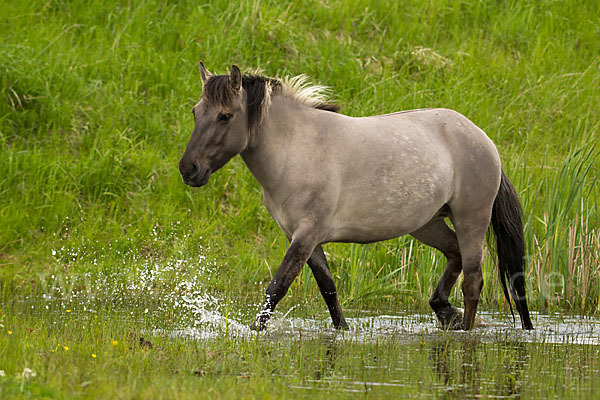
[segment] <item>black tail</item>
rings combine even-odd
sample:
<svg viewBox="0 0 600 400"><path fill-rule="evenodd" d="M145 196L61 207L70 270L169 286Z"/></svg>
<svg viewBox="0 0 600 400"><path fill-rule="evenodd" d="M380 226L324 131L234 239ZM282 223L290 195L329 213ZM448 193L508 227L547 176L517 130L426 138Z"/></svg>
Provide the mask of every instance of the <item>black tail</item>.
<svg viewBox="0 0 600 400"><path fill-rule="evenodd" d="M496 239L498 259L498 265L502 287L506 298L510 306L510 300L507 286L507 282L521 320L523 329L533 329L526 300L526 289L523 268L524 264L525 246L523 233L522 210L518 194L513 186L502 170L500 187L493 205L491 222Z"/></svg>

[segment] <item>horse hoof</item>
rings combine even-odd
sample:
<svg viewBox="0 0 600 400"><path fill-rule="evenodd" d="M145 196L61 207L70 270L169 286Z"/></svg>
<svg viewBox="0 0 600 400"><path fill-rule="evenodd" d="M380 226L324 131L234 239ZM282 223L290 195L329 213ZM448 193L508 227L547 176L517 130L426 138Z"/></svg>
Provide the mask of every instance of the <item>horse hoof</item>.
<svg viewBox="0 0 600 400"><path fill-rule="evenodd" d="M350 329L346 321L342 321L337 325L335 325L335 329L338 330L348 330Z"/></svg>
<svg viewBox="0 0 600 400"><path fill-rule="evenodd" d="M440 324L443 329L454 330L463 330L464 327L463 322L463 311L451 306L437 313L436 314Z"/></svg>
<svg viewBox="0 0 600 400"><path fill-rule="evenodd" d="M258 324L255 322L251 325L250 329L253 331L255 331L259 332L264 330L265 328L265 326L260 324Z"/></svg>
<svg viewBox="0 0 600 400"><path fill-rule="evenodd" d="M258 323L255 321L251 326L251 330L259 332L264 330L266 327L264 324Z"/></svg>
<svg viewBox="0 0 600 400"><path fill-rule="evenodd" d="M266 329L266 325L268 321L268 317L266 320L262 315L258 315L251 327L251 330L256 331L258 332L263 331Z"/></svg>

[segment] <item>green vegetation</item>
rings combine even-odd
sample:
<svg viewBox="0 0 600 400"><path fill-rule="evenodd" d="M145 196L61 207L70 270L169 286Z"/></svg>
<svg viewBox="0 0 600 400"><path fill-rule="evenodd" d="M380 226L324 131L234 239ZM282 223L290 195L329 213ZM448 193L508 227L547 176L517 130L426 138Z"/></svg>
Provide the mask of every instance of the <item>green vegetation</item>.
<svg viewBox="0 0 600 400"><path fill-rule="evenodd" d="M92 314L83 312L33 313L24 310L17 316L9 317L3 322L14 329L12 336L3 333L0 342L6 377L0 377L0 397L5 398L194 398L209 399L268 398L355 398L359 396L378 398L419 398L444 397L461 399L483 397L568 398L596 398L600 375L600 347L571 343L522 343L518 336L502 333L497 341L481 340L481 332L404 335L357 340L326 330L302 337L291 335L235 338L225 332L208 342L161 336L140 339L131 329L144 329L144 324L133 319L126 325L115 320L111 313ZM36 373L36 377L21 377L24 365Z"/></svg>
<svg viewBox="0 0 600 400"><path fill-rule="evenodd" d="M0 369L14 377L0 381L0 396L46 397L177 397L207 392L216 381L223 396L269 396L308 383L302 372L307 359L323 359L327 349L315 339L288 343L233 339L229 334L209 343L167 337L152 338L162 350L139 349L127 343L129 331L142 332L157 328L174 329L192 323L202 307L193 301L180 305L183 297L211 293L210 306L244 324L249 324L271 276L286 251L285 238L262 204L260 189L238 157L213 176L208 186L194 190L182 184L177 165L192 129L191 107L200 96L199 59L213 72L225 73L234 62L243 68L260 68L269 76L308 74L315 82L329 86L345 114L366 115L422 107L446 107L460 111L488 133L502 156L505 170L519 191L524 205L529 258L527 277L531 308L540 311L571 311L588 315L600 313L600 237L598 203L600 104L600 10L596 1L445 1L375 2L363 0L337 1L127 1L0 1ZM443 269L444 257L407 237L367 246L331 244L326 247L344 308L397 312L401 310L428 311L427 299ZM278 309L294 316L327 316L311 272L305 268ZM491 253L485 259L482 309L507 311ZM348 343L335 372L356 380L362 355L375 351L366 344ZM563 371L549 395L565 397L595 383L577 380ZM525 370L535 374L538 362L549 362L545 347L528 346L531 361ZM387 341L377 352L407 352L425 363L428 356ZM500 353L493 361L518 359L513 346L482 345ZM37 380L14 380L26 366L38 373ZM569 357L592 357L598 350L583 347ZM202 369L210 379L200 379L189 371ZM463 298L456 289L452 300L459 305ZM225 361L209 354L232 353ZM68 308L79 316L76 320L65 317ZM570 347L553 349L567 357ZM268 356L278 351L287 354L271 360ZM270 382L271 376L293 378ZM575 391L560 392L561 383ZM597 372L598 362L585 365ZM244 381L252 390L234 384Z"/></svg>

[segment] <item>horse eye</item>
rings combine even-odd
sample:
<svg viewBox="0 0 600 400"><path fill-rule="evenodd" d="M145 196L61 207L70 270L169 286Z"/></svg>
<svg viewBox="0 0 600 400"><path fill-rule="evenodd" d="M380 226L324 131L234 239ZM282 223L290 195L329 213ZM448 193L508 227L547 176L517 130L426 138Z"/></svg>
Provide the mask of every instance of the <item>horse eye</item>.
<svg viewBox="0 0 600 400"><path fill-rule="evenodd" d="M234 116L230 113L220 113L217 118L218 121L221 122L227 122Z"/></svg>

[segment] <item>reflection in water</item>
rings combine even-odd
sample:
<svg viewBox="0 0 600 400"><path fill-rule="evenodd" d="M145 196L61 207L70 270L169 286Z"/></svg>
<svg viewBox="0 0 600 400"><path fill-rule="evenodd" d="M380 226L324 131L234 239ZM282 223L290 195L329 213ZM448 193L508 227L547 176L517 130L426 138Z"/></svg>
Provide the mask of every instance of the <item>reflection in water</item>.
<svg viewBox="0 0 600 400"><path fill-rule="evenodd" d="M446 386L451 384L451 376L450 369L448 365L448 353L449 341L440 341L432 343L431 352L431 360L435 370L438 377L444 384Z"/></svg>
<svg viewBox="0 0 600 400"><path fill-rule="evenodd" d="M338 349L341 343L336 338L336 332L328 332L319 339L321 346L325 351L324 356L320 361L319 366L315 371L315 380L319 380L331 378L335 369L336 363L338 356Z"/></svg>
<svg viewBox="0 0 600 400"><path fill-rule="evenodd" d="M529 359L527 348L524 343L513 342L504 344L500 343L498 345L514 352L514 357L506 357L503 359L504 385L500 379L497 383L502 386L498 387L498 392L505 392L502 394L511 395L521 393L521 386L524 380L521 378L526 367L527 360Z"/></svg>
<svg viewBox="0 0 600 400"><path fill-rule="evenodd" d="M431 342L430 357L433 367L438 377L443 384L443 389L448 392L459 395L472 394L478 394L479 390L479 377L480 365L477 359L477 342L469 340L450 341L445 337Z"/></svg>
<svg viewBox="0 0 600 400"><path fill-rule="evenodd" d="M481 394L481 389L486 385L489 391L492 382L486 382L484 377L490 374L483 368L490 368L489 363L495 364L498 379L494 383L494 397L518 397L522 392L522 381L521 376L528 358L527 347L522 343L511 342L503 343L488 343L472 338L457 339L442 338L430 342L430 359L435 373L441 384L441 389L448 393L462 397L470 397L491 396L488 394Z"/></svg>
<svg viewBox="0 0 600 400"><path fill-rule="evenodd" d="M572 398L573 393L593 393L600 384L600 320L586 317L541 315L533 313L536 331L527 332L514 328L496 315L482 312L487 325L469 332L440 330L431 315L408 314L398 315L358 315L346 318L352 327L350 331L337 331L332 328L328 317L317 319L295 318L286 315L273 318L268 330L260 333L252 332L243 324L218 315L205 319L194 328L166 331L155 330L153 334L191 337L203 341L218 340L224 333L241 341L249 340L257 346L276 349L272 354L276 364L293 365L292 372L285 376L290 380L289 389L305 391L327 391L333 393L371 393L376 397L388 396L392 398L425 397L475 398L537 397ZM220 329L218 324L225 324L227 329Z"/></svg>

